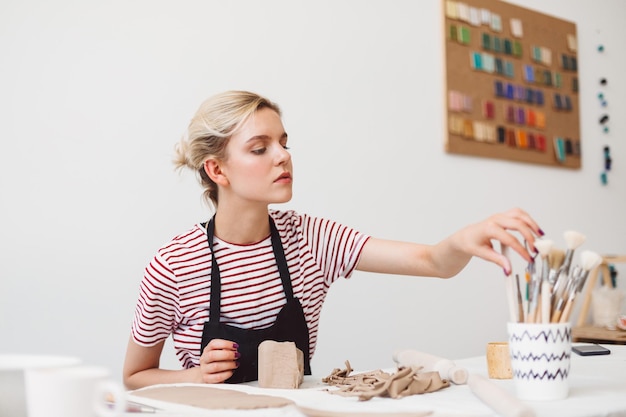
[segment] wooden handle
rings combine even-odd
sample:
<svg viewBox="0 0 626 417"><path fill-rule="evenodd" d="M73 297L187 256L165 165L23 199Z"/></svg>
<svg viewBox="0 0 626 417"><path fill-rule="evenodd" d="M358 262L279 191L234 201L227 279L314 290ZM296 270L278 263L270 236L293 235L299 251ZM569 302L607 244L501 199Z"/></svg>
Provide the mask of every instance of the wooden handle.
<svg viewBox="0 0 626 417"><path fill-rule="evenodd" d="M573 300L571 297L567 302L567 303L560 318L559 323L566 323L569 319L569 318L573 304Z"/></svg>
<svg viewBox="0 0 626 417"><path fill-rule="evenodd" d="M595 267L592 272L585 287L585 297L578 317L577 326L583 326L586 320L591 300L592 291L596 284L598 276L599 271L599 267Z"/></svg>
<svg viewBox="0 0 626 417"><path fill-rule="evenodd" d="M550 322L551 316L551 285L545 280L542 284L541 304L542 306L542 323L546 324Z"/></svg>

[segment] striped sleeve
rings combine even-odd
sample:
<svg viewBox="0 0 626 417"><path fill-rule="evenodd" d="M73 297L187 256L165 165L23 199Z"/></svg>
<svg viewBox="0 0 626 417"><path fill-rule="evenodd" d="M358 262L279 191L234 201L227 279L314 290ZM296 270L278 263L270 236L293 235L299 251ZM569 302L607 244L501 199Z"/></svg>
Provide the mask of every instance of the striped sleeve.
<svg viewBox="0 0 626 417"><path fill-rule="evenodd" d="M140 290L132 326L132 335L135 342L142 346L152 346L168 337L177 325L179 298L179 293L174 273L159 251L146 268L140 286Z"/></svg>
<svg viewBox="0 0 626 417"><path fill-rule="evenodd" d="M328 285L340 277L350 278L355 269L362 252L363 246L370 237L351 228L331 220L303 215L303 222L304 237L318 266L323 272Z"/></svg>

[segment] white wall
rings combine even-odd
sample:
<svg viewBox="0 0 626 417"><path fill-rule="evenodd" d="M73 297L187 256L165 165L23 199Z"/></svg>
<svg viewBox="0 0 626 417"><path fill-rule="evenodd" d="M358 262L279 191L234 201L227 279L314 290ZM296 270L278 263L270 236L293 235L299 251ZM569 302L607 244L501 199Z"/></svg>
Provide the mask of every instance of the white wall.
<svg viewBox="0 0 626 417"><path fill-rule="evenodd" d="M226 89L250 89L267 95L283 106L296 168L294 201L285 206L332 218L379 237L434 243L461 226L514 206L522 206L535 216L549 236L562 245L562 231L575 228L589 236L585 248L605 253L626 253L626 153L624 115L626 61L621 50L626 34L626 4L621 0L585 2L529 0L513 2L578 23L579 32L583 153L582 170L569 170L446 154L443 150L443 44L439 1L387 0L255 1L86 1L2 0L0 14L0 352L72 354L120 373L135 301L144 266L162 243L208 215L193 173L176 174L171 166L172 149L203 98ZM358 369L390 366L393 349L410 347L453 358L482 354L487 341L504 339L506 315L501 268L474 259L457 278L446 281L358 273L332 287L323 313L318 351L312 366L321 375L349 360ZM596 97L599 77L607 77L611 133L603 135L597 121L601 111ZM600 184L603 144L610 144L614 164L607 187ZM177 367L171 351L163 364ZM606 45L604 55L595 50L599 43Z"/></svg>

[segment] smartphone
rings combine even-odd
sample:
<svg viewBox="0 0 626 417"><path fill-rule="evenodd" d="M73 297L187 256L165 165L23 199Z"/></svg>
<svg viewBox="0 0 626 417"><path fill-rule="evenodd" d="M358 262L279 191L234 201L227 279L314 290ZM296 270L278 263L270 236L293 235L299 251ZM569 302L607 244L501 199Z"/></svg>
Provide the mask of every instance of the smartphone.
<svg viewBox="0 0 626 417"><path fill-rule="evenodd" d="M612 353L609 349L599 345L595 344L590 344L588 345L580 345L572 347L572 351L582 356L605 355Z"/></svg>

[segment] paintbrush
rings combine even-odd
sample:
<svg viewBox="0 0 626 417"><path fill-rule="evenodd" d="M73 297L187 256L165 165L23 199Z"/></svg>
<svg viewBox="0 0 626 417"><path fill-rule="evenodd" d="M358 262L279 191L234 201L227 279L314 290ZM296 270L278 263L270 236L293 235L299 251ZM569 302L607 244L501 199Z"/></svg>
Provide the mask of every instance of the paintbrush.
<svg viewBox="0 0 626 417"><path fill-rule="evenodd" d="M555 285L565 258L565 252L558 248L552 247L548 256L549 268L548 277L542 281L541 299L542 311L542 323L549 323L551 319L551 315L552 309L555 304L555 296L554 298Z"/></svg>
<svg viewBox="0 0 626 417"><path fill-rule="evenodd" d="M581 233L576 231L571 230L564 232L564 237L566 244L567 249L565 255L565 259L563 262L563 271L566 277L568 276L572 261L575 250L583 244L587 237Z"/></svg>
<svg viewBox="0 0 626 417"><path fill-rule="evenodd" d="M520 278L519 274L515 274L516 280L516 291L518 307L518 322L522 323L525 321L525 317L522 294L520 282Z"/></svg>
<svg viewBox="0 0 626 417"><path fill-rule="evenodd" d="M554 244L553 240L545 239L539 239L535 241L534 245L538 252L541 258L542 262L542 267L540 276L541 280L548 278L550 266L548 259L551 250Z"/></svg>
<svg viewBox="0 0 626 417"><path fill-rule="evenodd" d="M516 322L520 319L517 316L515 305L516 301L514 278L513 274L510 271L509 274L505 276L505 287L507 298L509 310L509 318L510 322ZM512 268L510 259L509 254L509 247L501 243L501 251L502 255L506 258L511 268Z"/></svg>
<svg viewBox="0 0 626 417"><path fill-rule="evenodd" d="M536 321L538 302L542 283L548 279L549 271L549 267L548 256L553 245L553 241L546 239L535 240L534 245L538 252L542 260L542 265L541 272L537 274L533 277L532 288L532 294L529 307L528 322L533 323Z"/></svg>
<svg viewBox="0 0 626 417"><path fill-rule="evenodd" d="M558 298L551 317L551 323L559 323L563 312L567 304L571 304L575 295L577 286L576 287L577 277L573 275L567 282L564 289L562 296L559 296ZM576 267L574 269L576 270L580 267ZM578 274L577 270L575 273Z"/></svg>
<svg viewBox="0 0 626 417"><path fill-rule="evenodd" d="M572 260L576 249L586 240L586 237L581 233L574 231L566 231L563 236L566 242L567 249L565 255L565 257L556 282L553 287L553 293L556 297L553 301L553 308L559 297L565 297L564 288L568 279Z"/></svg>
<svg viewBox="0 0 626 417"><path fill-rule="evenodd" d="M559 322L564 323L568 321L570 316L576 294L580 293L584 287L587 278L591 270L600 265L602 261L602 257L596 253L591 251L583 251L581 254L581 260L582 266L576 270L576 278L574 284L574 288L570 292L570 296L565 306Z"/></svg>
<svg viewBox="0 0 626 417"><path fill-rule="evenodd" d="M553 288L555 285L565 258L565 252L558 248L553 247L550 251L548 256L549 266L548 281Z"/></svg>

